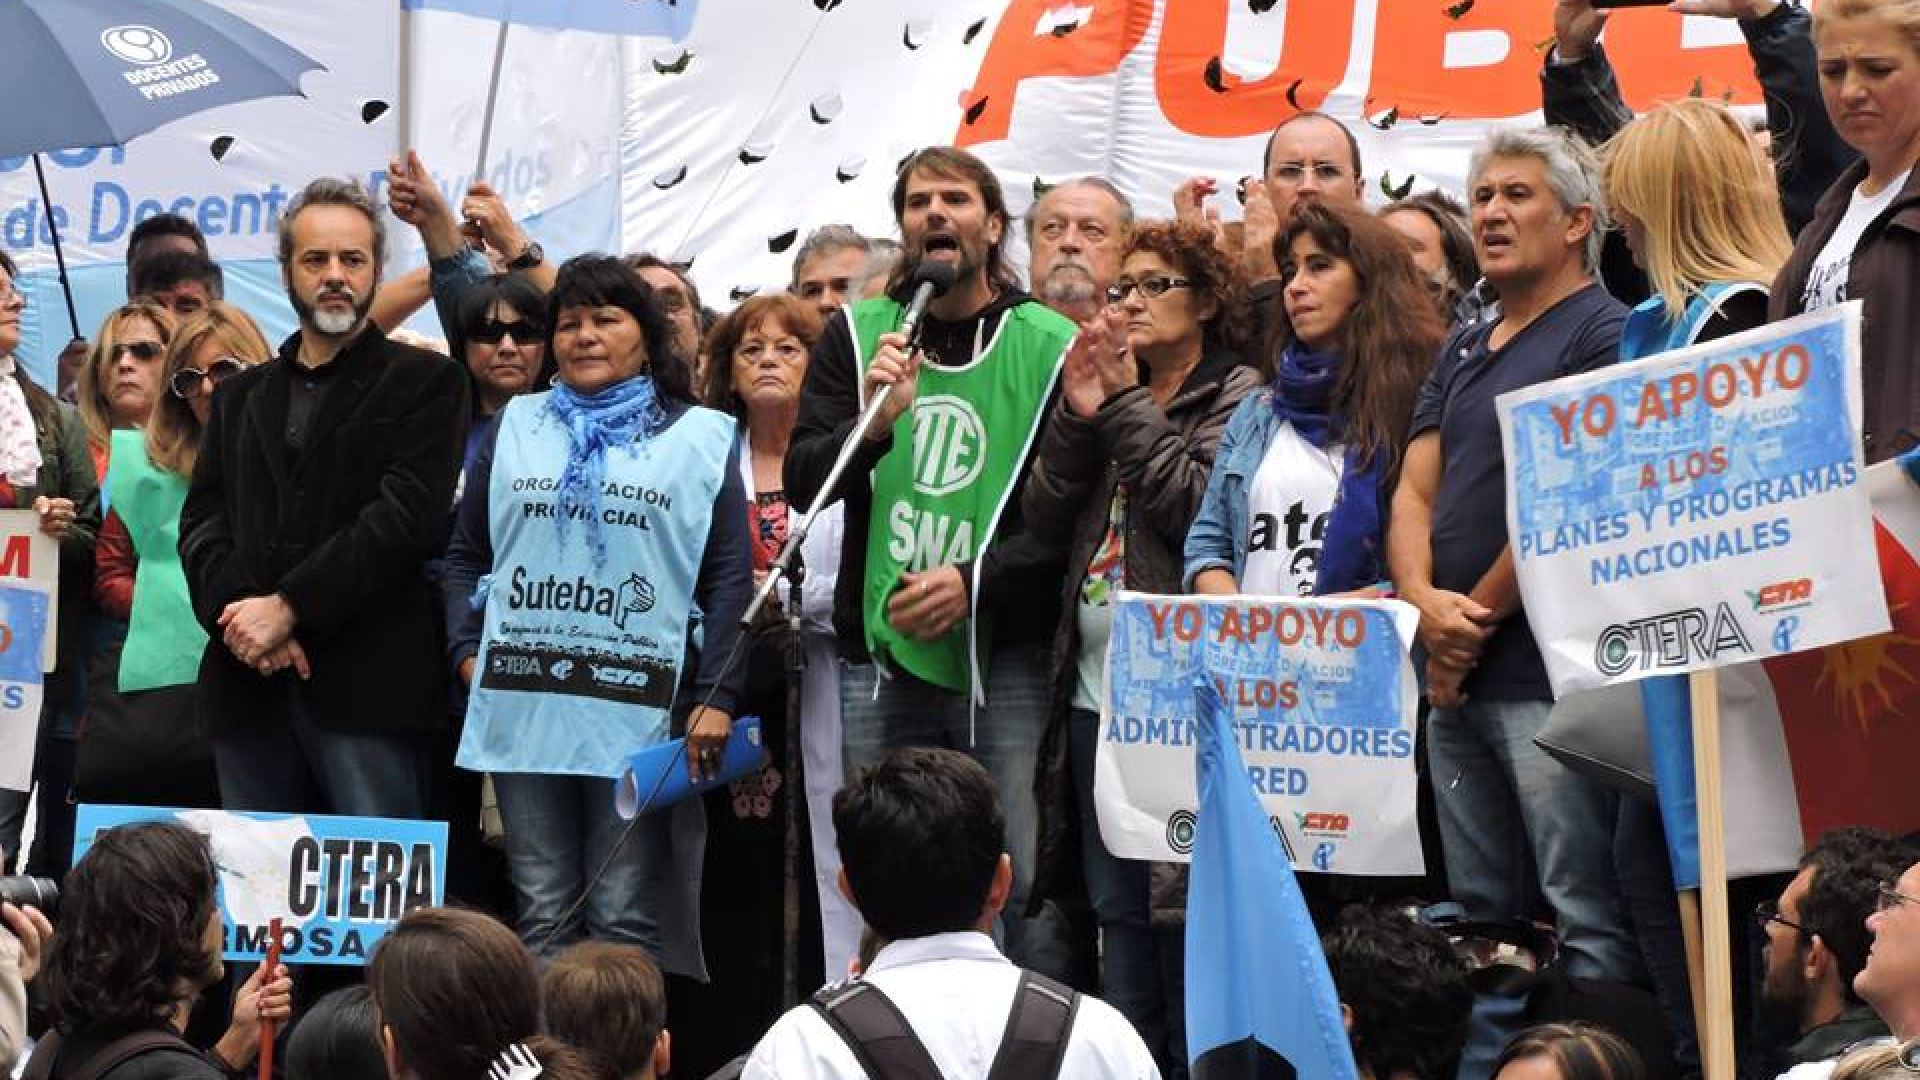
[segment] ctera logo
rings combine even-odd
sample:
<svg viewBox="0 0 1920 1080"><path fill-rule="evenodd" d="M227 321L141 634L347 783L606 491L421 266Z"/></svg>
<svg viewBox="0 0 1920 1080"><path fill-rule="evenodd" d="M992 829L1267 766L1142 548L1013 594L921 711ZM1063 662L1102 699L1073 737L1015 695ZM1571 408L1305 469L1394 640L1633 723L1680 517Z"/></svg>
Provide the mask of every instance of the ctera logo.
<svg viewBox="0 0 1920 1080"><path fill-rule="evenodd" d="M1814 583L1809 577L1770 584L1757 590L1745 590L1756 614L1773 614L1811 605L1814 592Z"/></svg>
<svg viewBox="0 0 1920 1080"><path fill-rule="evenodd" d="M103 46L116 57L130 64L149 66L166 63L173 56L173 47L169 38L159 30L143 25L131 24L112 27L102 32L100 39Z"/></svg>
<svg viewBox="0 0 1920 1080"><path fill-rule="evenodd" d="M1712 614L1697 607L1609 626L1599 636L1595 649L1595 666L1605 676L1616 677L1635 670L1642 672L1688 667L1697 662L1711 662L1725 652L1752 653L1753 649L1740 623L1728 604L1720 603Z"/></svg>

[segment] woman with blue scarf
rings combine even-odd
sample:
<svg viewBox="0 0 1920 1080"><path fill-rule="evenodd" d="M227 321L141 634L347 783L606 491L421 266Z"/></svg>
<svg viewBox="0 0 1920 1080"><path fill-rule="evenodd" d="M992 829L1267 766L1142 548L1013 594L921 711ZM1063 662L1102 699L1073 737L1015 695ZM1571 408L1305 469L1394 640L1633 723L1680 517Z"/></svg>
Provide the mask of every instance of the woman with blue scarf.
<svg viewBox="0 0 1920 1080"><path fill-rule="evenodd" d="M1405 242L1388 226L1366 213L1314 202L1298 209L1274 244L1284 286L1275 332L1278 361L1272 383L1243 400L1227 425L1201 507L1185 543L1185 583L1197 593L1282 596L1377 595L1384 579L1387 510L1417 393L1443 339L1444 327Z"/></svg>
<svg viewBox="0 0 1920 1080"><path fill-rule="evenodd" d="M630 753L685 732L692 776L716 773L737 703L742 669L726 665L751 588L750 550L732 418L693 404L688 361L672 349L669 329L649 287L615 257L583 256L564 264L548 302L548 349L558 365L553 390L514 398L499 412L471 465L448 554L448 620L451 658L471 694L457 761L462 768L492 773L504 823L522 938L544 956L584 938L643 945L669 970L701 974L697 927L698 847L676 841L701 830L696 799L641 817L630 833L614 809L614 780Z"/></svg>

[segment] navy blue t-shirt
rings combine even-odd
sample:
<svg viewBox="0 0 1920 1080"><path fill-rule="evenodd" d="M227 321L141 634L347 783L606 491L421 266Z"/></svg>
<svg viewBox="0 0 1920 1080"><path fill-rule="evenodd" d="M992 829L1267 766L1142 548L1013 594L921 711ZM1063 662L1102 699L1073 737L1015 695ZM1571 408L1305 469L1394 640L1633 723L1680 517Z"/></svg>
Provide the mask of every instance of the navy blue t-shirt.
<svg viewBox="0 0 1920 1080"><path fill-rule="evenodd" d="M1504 458L1495 400L1500 394L1615 363L1627 309L1595 283L1571 295L1535 319L1495 353L1488 350L1488 339L1499 322L1487 321L1464 325L1453 332L1419 394L1410 436L1439 430L1443 470L1432 513L1433 585L1466 595L1494 563L1508 544ZM1470 698L1504 701L1552 700L1551 686L1523 611L1501 623L1462 688Z"/></svg>

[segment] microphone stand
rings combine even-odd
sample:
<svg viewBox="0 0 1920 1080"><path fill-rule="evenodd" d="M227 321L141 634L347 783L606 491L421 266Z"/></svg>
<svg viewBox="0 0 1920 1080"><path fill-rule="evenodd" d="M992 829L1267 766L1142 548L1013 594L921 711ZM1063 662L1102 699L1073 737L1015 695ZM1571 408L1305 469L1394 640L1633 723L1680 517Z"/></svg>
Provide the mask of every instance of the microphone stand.
<svg viewBox="0 0 1920 1080"><path fill-rule="evenodd" d="M801 803L805 796L800 745L802 684L806 663L801 620L801 595L805 571L800 551L818 515L833 502L845 472L894 387L889 386L874 395L862 409L848 438L844 441L808 512L790 527L784 543L739 622L743 631L751 628L776 587L784 580L788 587L787 620L789 625L786 743L783 753L783 788L786 794L783 909L785 938L782 961L783 1008L794 1008L804 996L799 985L799 925L802 906L800 899ZM909 356L918 347L918 326L907 349Z"/></svg>

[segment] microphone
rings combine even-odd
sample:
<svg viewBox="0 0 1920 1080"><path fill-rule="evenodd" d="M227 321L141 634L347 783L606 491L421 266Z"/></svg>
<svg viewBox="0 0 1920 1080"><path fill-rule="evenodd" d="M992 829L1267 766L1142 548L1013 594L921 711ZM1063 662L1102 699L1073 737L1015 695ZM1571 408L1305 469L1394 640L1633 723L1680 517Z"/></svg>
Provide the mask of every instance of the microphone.
<svg viewBox="0 0 1920 1080"><path fill-rule="evenodd" d="M912 343L915 339L927 307L934 298L945 295L955 282L957 274L955 267L950 263L924 260L914 267L908 282L914 286L914 291L898 329Z"/></svg>

